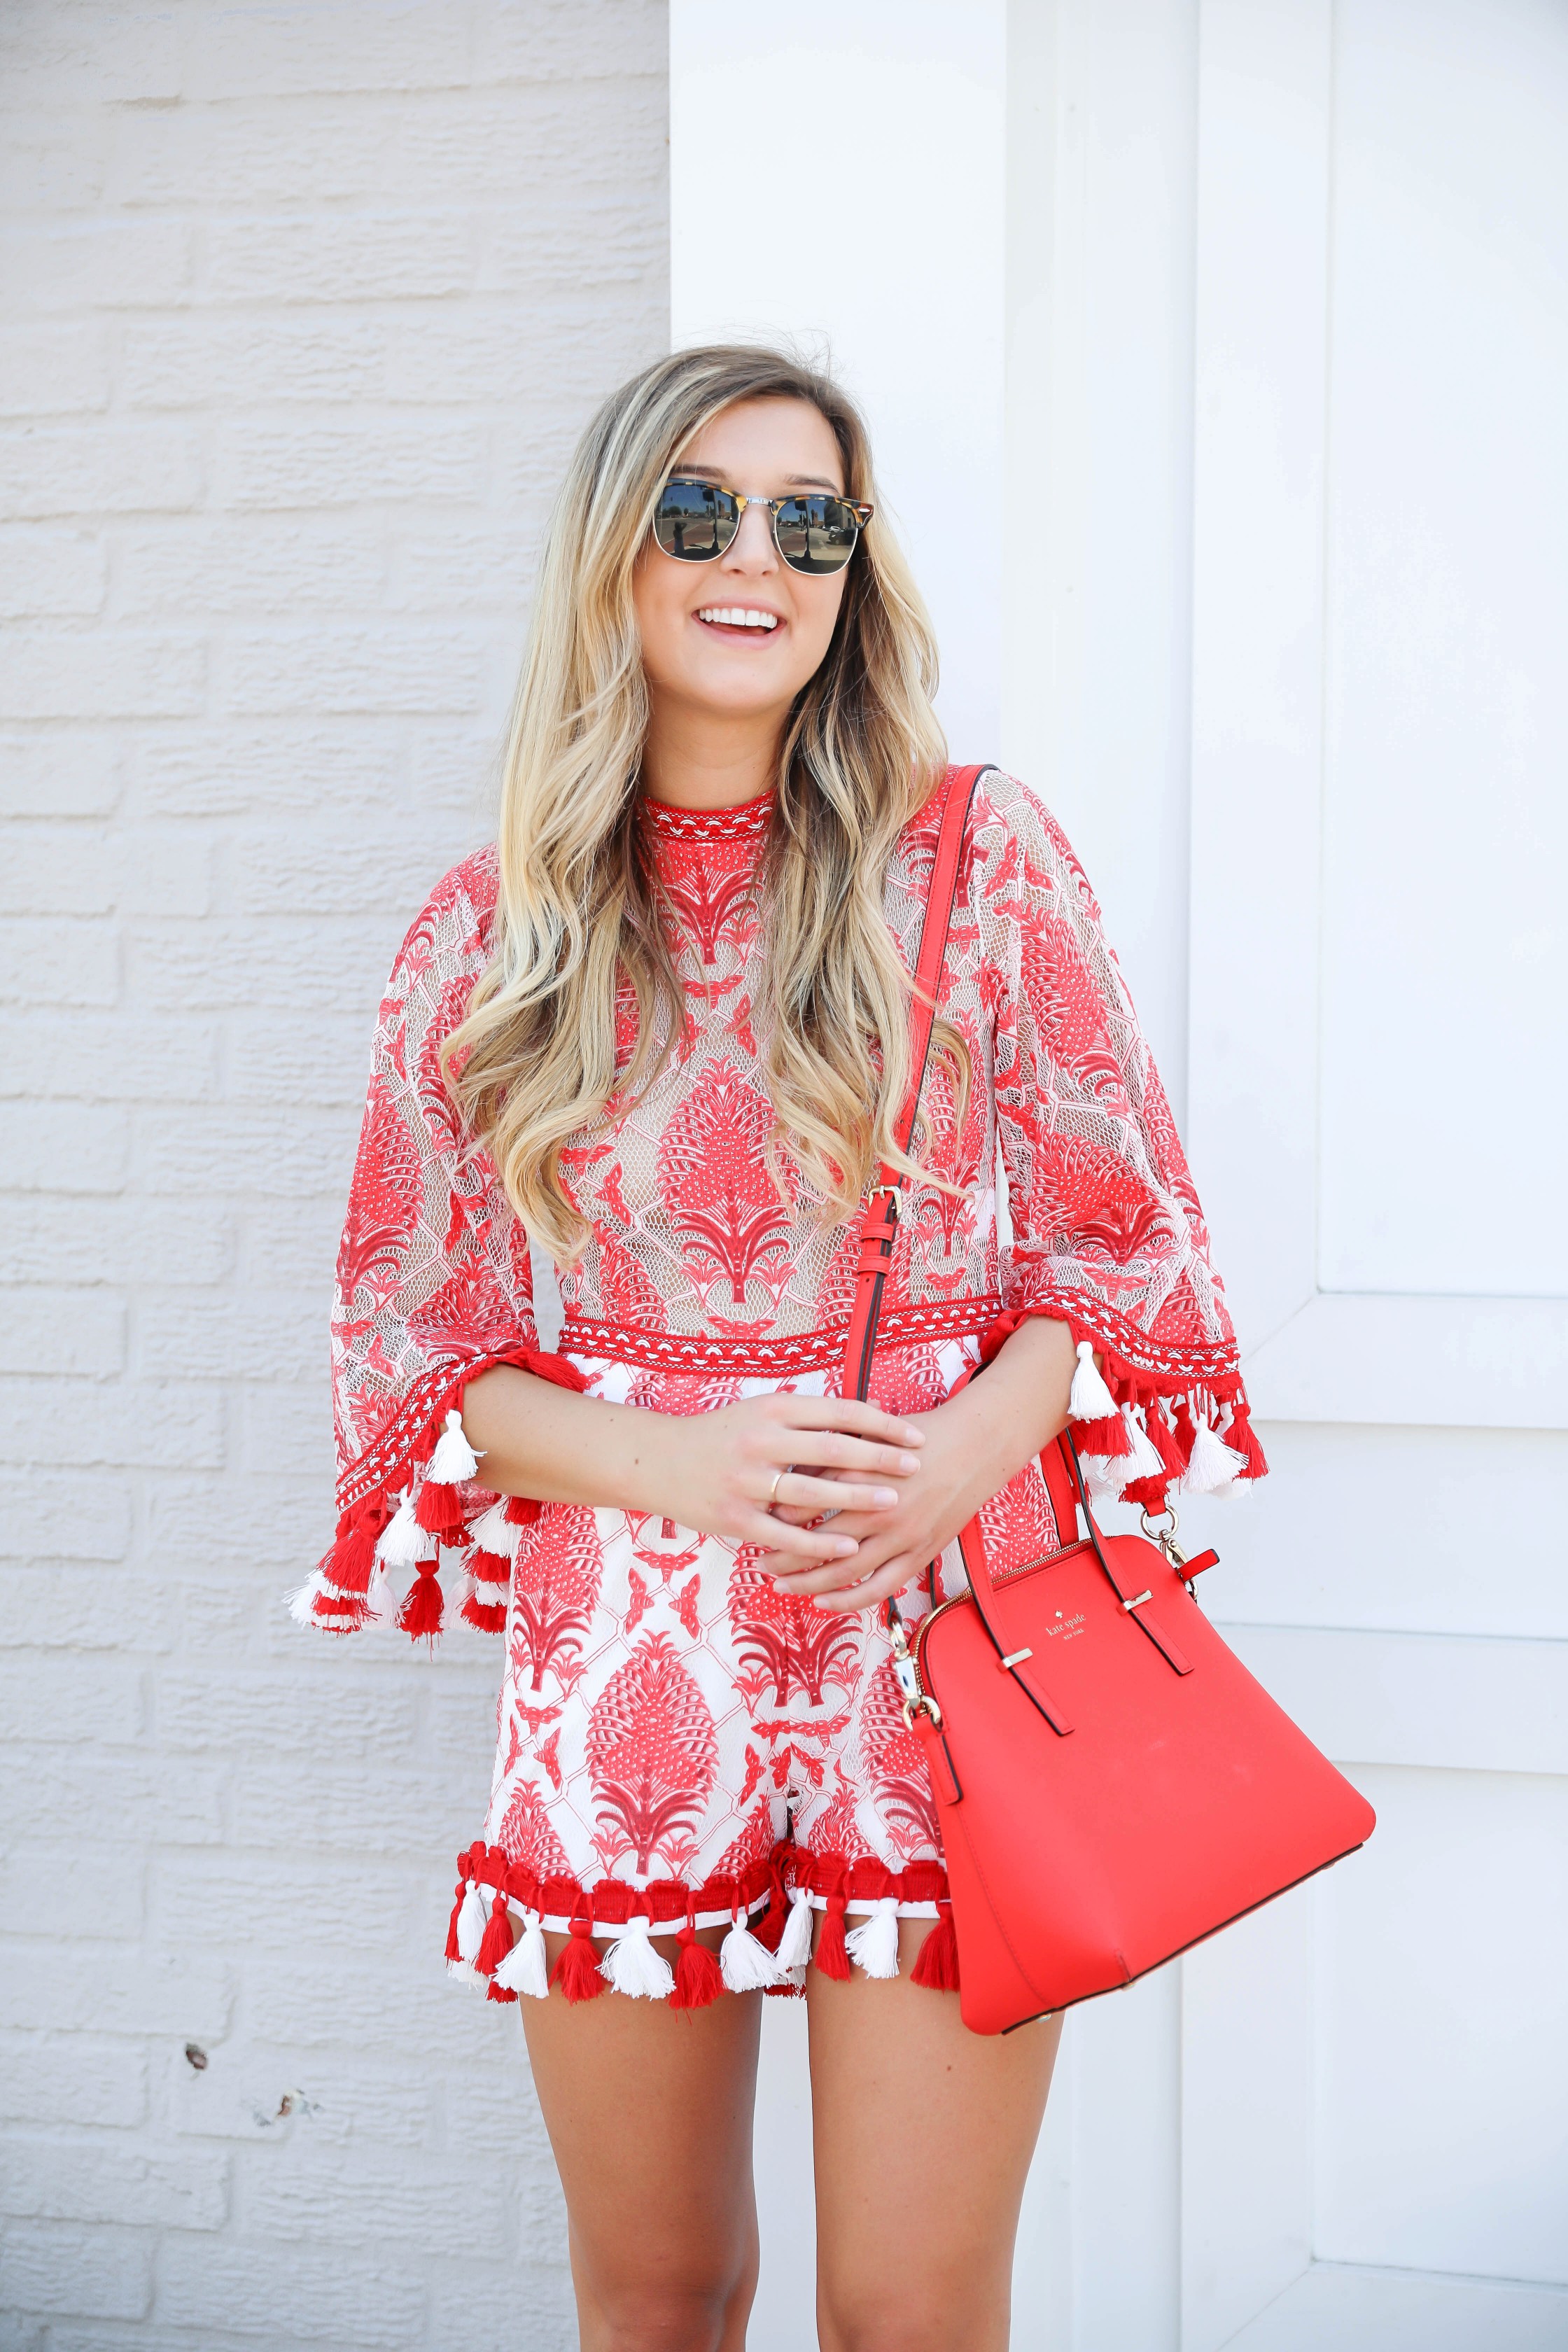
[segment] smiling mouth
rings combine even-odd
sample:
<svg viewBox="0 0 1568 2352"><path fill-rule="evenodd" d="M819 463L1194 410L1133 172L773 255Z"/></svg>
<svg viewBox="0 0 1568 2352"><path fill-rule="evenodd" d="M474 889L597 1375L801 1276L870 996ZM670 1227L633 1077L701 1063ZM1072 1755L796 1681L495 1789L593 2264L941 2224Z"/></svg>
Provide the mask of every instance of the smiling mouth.
<svg viewBox="0 0 1568 2352"><path fill-rule="evenodd" d="M734 638L749 637L762 643L780 626L779 615L759 608L716 605L698 609L693 618L708 628Z"/></svg>

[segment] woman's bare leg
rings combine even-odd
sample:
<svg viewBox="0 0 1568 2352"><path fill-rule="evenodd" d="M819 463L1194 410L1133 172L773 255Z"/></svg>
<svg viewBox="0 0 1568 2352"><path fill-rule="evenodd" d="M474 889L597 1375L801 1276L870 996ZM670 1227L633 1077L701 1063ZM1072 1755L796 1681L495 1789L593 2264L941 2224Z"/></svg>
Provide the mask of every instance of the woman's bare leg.
<svg viewBox="0 0 1568 2352"><path fill-rule="evenodd" d="M1021 2197L1044 2111L1061 2028L1059 2015L996 2037L972 2034L960 2021L958 1997L913 1985L908 1973L925 1932L921 1922L904 1922L898 1979L838 1982L812 1970L807 1979L817 2216L819 2341L822 2352L1007 2352L1013 2252Z"/></svg>
<svg viewBox="0 0 1568 2352"><path fill-rule="evenodd" d="M525 1998L520 2004L535 2084L566 2198L583 2352L742 2352L757 2273L757 2232L752 2168L752 2137L762 1995L725 1995L704 2010L675 2012L665 2003L612 1994L570 2006L557 1990L547 2002ZM565 1937L548 1937L552 1965ZM676 1947L658 1939L656 1945L673 1962Z"/></svg>

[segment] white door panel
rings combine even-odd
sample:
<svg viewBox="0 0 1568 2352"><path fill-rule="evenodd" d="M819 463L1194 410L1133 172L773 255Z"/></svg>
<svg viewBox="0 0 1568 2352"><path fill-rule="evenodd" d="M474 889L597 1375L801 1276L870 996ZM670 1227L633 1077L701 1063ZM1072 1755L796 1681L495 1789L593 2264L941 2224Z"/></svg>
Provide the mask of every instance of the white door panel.
<svg viewBox="0 0 1568 2352"><path fill-rule="evenodd" d="M1076 2204L1071 2248L1078 2343L1139 2346L1142 2352L1175 2352L1180 2340L1181 2226L1177 2200L1170 2192L1179 2164L1181 2136L1181 1969L1173 1964L1150 1975L1114 1998L1084 2003L1067 2021L1074 2061L1073 2166L1077 2179L1120 2183L1120 2200L1079 2197ZM1129 2215L1137 2216L1136 2258L1129 2259Z"/></svg>
<svg viewBox="0 0 1568 2352"><path fill-rule="evenodd" d="M1300 2274L1311 2253L1314 2082L1312 1889L1297 1888L1191 1952L1182 1962L1182 2146L1181 2176L1183 2352L1214 2352Z"/></svg>
<svg viewBox="0 0 1568 2352"><path fill-rule="evenodd" d="M1568 1643L1227 1624L1221 1628L1247 1667L1326 1753L1346 1764L1412 1764L1482 1771L1558 1774L1568 1771Z"/></svg>
<svg viewBox="0 0 1568 2352"><path fill-rule="evenodd" d="M1279 1423L1268 1431L1272 1475L1253 1496L1216 1501L1194 1498L1181 1504L1184 1538L1217 1547L1222 1559L1202 1588L1209 1612L1229 1622L1568 1640L1568 1543L1562 1528L1563 1498L1568 1492L1568 1442L1559 1432L1392 1428Z"/></svg>
<svg viewBox="0 0 1568 2352"><path fill-rule="evenodd" d="M1560 1028L1568 993L1568 930L1561 877L1568 861L1568 795L1541 786L1568 772L1568 12L1552 0L1343 0L1336 16L1327 585L1330 730L1325 781L1321 1284L1326 1290L1568 1295L1568 1220L1562 1215L1568 1129Z"/></svg>
<svg viewBox="0 0 1568 2352"><path fill-rule="evenodd" d="M1319 1916L1320 2108L1315 2251L1324 2259L1568 2284L1568 2043L1563 2032L1562 1954L1568 1946L1568 1779L1357 1768L1353 1776L1380 1817L1376 1845L1322 1881Z"/></svg>
<svg viewBox="0 0 1568 2352"><path fill-rule="evenodd" d="M1562 793L1568 713L1561 655L1568 478L1557 425L1568 400L1568 17L1544 5L1394 0L1204 0L1200 56L1192 1100L1193 1147L1248 1349L1248 1379L1279 1476L1244 1512L1188 1514L1226 1557L1210 1595L1244 1658L1380 1807L1375 1838L1312 1890L1316 2145L1308 2268L1261 2316L1238 2315L1237 2346L1568 2343L1568 2306L1449 2274L1557 2283L1568 2275L1568 2193L1563 2127L1568 2041L1549 1955L1562 1942L1568 1664L1557 1505L1568 1404L1568 1315L1563 1305L1562 967ZM1184 2225L1190 2347L1215 2340L1201 2269L1250 2259L1258 2227L1216 2203ZM1257 2117L1248 2052L1217 2033L1183 2096Z"/></svg>

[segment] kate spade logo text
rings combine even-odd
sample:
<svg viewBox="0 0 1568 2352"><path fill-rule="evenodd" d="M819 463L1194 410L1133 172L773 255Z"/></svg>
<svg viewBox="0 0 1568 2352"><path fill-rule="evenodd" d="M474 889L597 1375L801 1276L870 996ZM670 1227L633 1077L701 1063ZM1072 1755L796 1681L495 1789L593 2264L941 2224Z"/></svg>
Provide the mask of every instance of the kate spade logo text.
<svg viewBox="0 0 1568 2352"><path fill-rule="evenodd" d="M1070 1617L1065 1617L1061 1612L1058 1612L1056 1622L1047 1622L1042 1629L1047 1637L1070 1639L1082 1633L1086 1627L1086 1618L1083 1612L1078 1612Z"/></svg>

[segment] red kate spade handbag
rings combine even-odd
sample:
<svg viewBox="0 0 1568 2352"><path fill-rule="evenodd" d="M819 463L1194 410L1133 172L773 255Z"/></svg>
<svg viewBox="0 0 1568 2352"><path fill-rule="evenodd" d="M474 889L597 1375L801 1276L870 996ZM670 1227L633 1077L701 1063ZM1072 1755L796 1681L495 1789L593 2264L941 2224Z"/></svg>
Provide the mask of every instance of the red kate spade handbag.
<svg viewBox="0 0 1568 2352"><path fill-rule="evenodd" d="M1065 1434L1040 1456L1063 1546L999 1580L989 1574L978 1518L959 1538L970 1590L921 1620L911 1652L895 1607L888 1612L906 1715L925 1749L936 1798L958 1950L962 2018L972 2030L991 2034L1131 1981L1361 1845L1374 1827L1373 1811L1249 1675L1195 1605L1192 1579L1216 1556L1185 1561L1170 1536L1103 1535L1095 1524L1071 1438ZM948 787L917 967L911 1086L896 1130L907 1150L923 1075L970 802L981 769L955 772ZM866 1223L843 1392L865 1396L902 1180L885 1165Z"/></svg>

